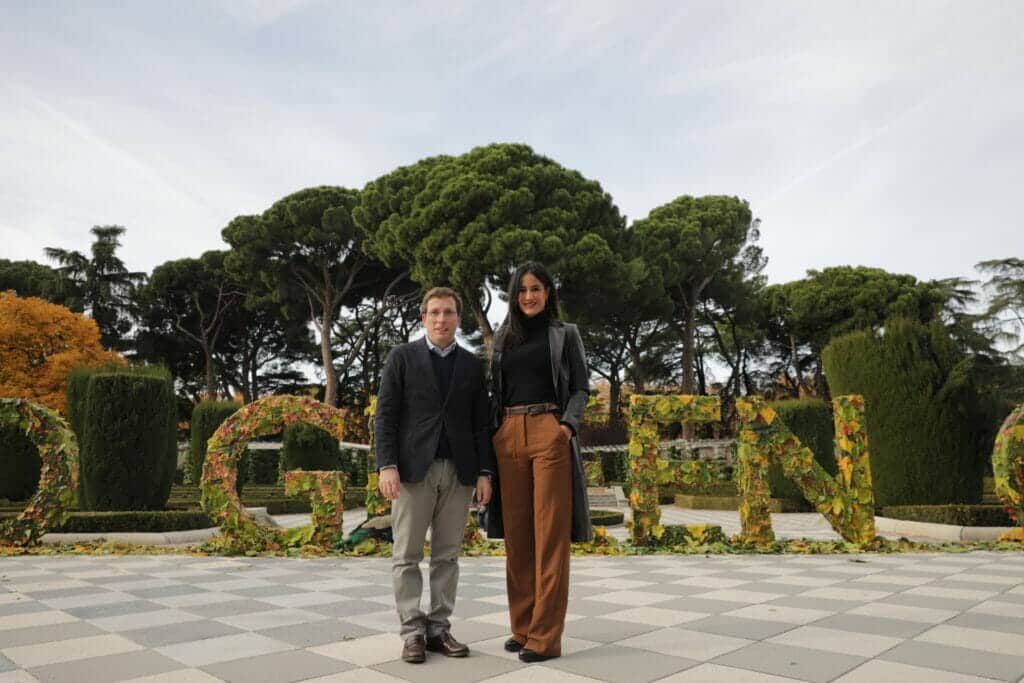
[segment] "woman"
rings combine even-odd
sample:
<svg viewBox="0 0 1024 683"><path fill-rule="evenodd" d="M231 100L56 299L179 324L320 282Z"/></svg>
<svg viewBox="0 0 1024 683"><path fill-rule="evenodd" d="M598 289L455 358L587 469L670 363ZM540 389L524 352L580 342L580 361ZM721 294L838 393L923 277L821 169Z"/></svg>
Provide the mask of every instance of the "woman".
<svg viewBox="0 0 1024 683"><path fill-rule="evenodd" d="M585 480L576 436L588 398L588 373L582 342L576 326L559 321L557 293L551 276L540 263L526 262L513 275L508 289L509 313L493 340L491 370L496 433L493 439L497 459L499 485L488 509L488 537L505 537L508 597L512 635L505 643L505 650L518 653L521 661L531 663L559 657L568 599L570 543L592 539Z"/></svg>

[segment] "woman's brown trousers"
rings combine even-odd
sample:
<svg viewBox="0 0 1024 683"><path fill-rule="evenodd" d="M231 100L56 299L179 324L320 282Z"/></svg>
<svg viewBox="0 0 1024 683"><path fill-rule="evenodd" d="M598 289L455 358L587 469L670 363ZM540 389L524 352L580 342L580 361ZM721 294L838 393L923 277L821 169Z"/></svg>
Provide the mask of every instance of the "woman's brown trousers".
<svg viewBox="0 0 1024 683"><path fill-rule="evenodd" d="M507 415L494 438L498 464L506 549L507 587L512 637L527 648L543 655L556 656L561 654L561 640L568 603L572 501L571 447L554 412L536 415Z"/></svg>

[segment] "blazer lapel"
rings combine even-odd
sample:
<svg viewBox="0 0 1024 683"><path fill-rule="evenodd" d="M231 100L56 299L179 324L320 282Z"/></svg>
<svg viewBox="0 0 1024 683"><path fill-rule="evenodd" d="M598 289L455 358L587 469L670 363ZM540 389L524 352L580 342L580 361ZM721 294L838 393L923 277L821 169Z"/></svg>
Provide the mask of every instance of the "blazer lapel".
<svg viewBox="0 0 1024 683"><path fill-rule="evenodd" d="M558 394L558 374L561 363L562 354L565 338L565 326L560 324L553 324L549 326L549 343L551 354L551 369L554 389Z"/></svg>
<svg viewBox="0 0 1024 683"><path fill-rule="evenodd" d="M455 356L452 374L449 384L448 394L444 397L444 404L446 405L456 386L462 373L465 369L466 358L464 350L457 346L452 352Z"/></svg>
<svg viewBox="0 0 1024 683"><path fill-rule="evenodd" d="M415 352L414 355L419 366L420 373L428 377L426 381L432 386L439 399L444 400L445 397L440 396L440 391L430 355L432 353L427 345L426 340L424 339L419 343L414 345Z"/></svg>

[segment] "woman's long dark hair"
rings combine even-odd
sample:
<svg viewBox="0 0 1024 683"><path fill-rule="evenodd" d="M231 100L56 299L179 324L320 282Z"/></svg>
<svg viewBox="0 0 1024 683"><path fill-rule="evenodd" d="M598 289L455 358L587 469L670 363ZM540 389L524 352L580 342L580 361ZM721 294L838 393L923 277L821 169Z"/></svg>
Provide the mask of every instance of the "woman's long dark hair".
<svg viewBox="0 0 1024 683"><path fill-rule="evenodd" d="M529 273L536 277L548 291L548 296L544 312L551 320L558 319L558 300L557 289L553 279L548 271L541 263L534 261L528 261L518 266L511 277L507 291L508 303L508 312L503 325L507 330L504 340L502 351L510 349L524 342L526 337L525 325L526 317L519 307L518 299L522 278Z"/></svg>

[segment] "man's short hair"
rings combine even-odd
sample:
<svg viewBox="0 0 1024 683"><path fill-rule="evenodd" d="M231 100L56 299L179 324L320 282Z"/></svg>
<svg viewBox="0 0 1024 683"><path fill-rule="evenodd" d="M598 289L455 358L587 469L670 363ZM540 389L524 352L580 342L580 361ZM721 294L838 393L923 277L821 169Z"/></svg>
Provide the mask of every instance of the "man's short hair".
<svg viewBox="0 0 1024 683"><path fill-rule="evenodd" d="M461 316L462 308L462 300L458 293L452 289L447 287L433 287L424 294L421 305L421 315L426 314L429 301L435 298L451 298L455 301L457 313Z"/></svg>

